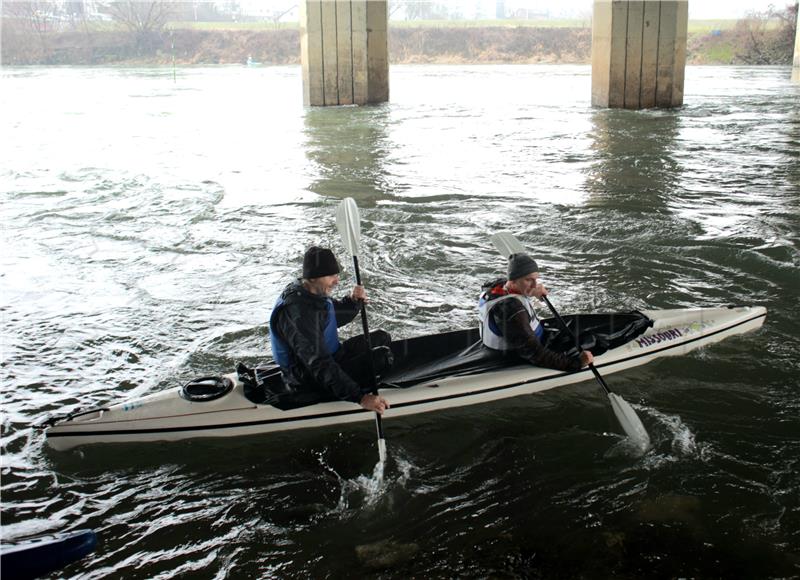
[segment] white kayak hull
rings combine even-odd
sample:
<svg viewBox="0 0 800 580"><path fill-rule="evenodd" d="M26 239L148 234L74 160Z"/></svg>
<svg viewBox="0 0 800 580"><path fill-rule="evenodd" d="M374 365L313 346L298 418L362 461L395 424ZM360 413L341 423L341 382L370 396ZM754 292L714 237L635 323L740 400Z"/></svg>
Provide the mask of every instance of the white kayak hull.
<svg viewBox="0 0 800 580"><path fill-rule="evenodd" d="M181 387L82 413L52 423L46 430L47 443L56 450L66 450L83 444L168 441L208 437L235 437L298 429L323 427L374 420L374 414L348 402L326 402L284 411L268 404L255 404L245 397L243 385L235 374L227 375L234 384L230 393L216 400L201 402L187 400L181 396ZM655 322L643 335L595 358L595 366L605 375L641 365L660 357L681 355L732 336L756 330L763 325L767 310L762 307L733 307L729 308L687 309L642 311ZM388 420L403 416L477 404L539 392L587 380L594 380L589 369L570 373L526 365L520 365L478 374L445 377L405 388L385 388L380 392L392 405L383 418Z"/></svg>

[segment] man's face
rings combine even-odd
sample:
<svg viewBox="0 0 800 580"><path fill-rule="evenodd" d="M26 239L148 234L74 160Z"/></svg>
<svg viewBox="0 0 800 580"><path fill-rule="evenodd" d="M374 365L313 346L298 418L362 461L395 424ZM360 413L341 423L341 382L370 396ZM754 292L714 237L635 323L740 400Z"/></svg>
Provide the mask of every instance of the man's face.
<svg viewBox="0 0 800 580"><path fill-rule="evenodd" d="M514 280L513 282L521 293L532 298L535 294L535 291L539 283L539 272L534 272L522 277Z"/></svg>
<svg viewBox="0 0 800 580"><path fill-rule="evenodd" d="M312 286L312 291L314 294L326 296L331 296L333 291L339 282L339 274L332 274L332 275L316 278L309 281Z"/></svg>

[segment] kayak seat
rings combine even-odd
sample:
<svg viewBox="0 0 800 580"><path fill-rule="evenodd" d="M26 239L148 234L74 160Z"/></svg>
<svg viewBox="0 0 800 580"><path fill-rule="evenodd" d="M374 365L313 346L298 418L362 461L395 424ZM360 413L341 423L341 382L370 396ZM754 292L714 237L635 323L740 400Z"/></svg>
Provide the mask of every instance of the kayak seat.
<svg viewBox="0 0 800 580"><path fill-rule="evenodd" d="M249 367L240 361L236 367L238 379L242 383L245 397L252 402L258 404L269 404L290 390L281 377L279 365L267 365L255 367Z"/></svg>

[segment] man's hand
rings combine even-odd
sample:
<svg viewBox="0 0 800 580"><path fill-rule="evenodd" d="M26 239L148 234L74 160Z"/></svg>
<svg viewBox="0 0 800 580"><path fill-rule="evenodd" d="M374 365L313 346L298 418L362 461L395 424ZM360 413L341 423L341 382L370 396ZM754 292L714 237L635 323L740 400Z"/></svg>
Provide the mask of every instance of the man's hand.
<svg viewBox="0 0 800 580"><path fill-rule="evenodd" d="M367 297L365 289L362 285L355 285L351 293L351 298L356 301L361 301L365 302L365 303L369 301Z"/></svg>
<svg viewBox="0 0 800 580"><path fill-rule="evenodd" d="M537 283L537 285L533 291L533 296L540 299L544 296L548 295L549 293L545 286L541 283Z"/></svg>
<svg viewBox="0 0 800 580"><path fill-rule="evenodd" d="M581 368L585 367L593 363L594 357L590 351L582 351L580 354Z"/></svg>
<svg viewBox="0 0 800 580"><path fill-rule="evenodd" d="M379 395L367 394L362 397L360 403L361 407L368 410L377 412L377 413L382 415L384 411L390 407L388 401Z"/></svg>

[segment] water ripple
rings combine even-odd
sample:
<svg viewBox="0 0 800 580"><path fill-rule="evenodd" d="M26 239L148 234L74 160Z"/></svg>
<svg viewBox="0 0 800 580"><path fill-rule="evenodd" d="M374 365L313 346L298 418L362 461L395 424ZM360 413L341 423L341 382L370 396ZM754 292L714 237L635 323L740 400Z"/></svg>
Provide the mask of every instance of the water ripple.
<svg viewBox="0 0 800 580"><path fill-rule="evenodd" d="M4 541L81 527L97 529L101 544L95 554L63 571L80 578L432 576L496 577L796 577L799 541L797 355L800 312L796 298L800 263L797 93L784 68L688 68L685 107L668 111L592 110L588 67L392 67L393 101L380 106L304 109L297 98L298 68L187 68L175 82L164 71L135 69L4 69L4 136L14 143L0 172L4 252L2 256L2 524ZM176 386L194 376L231 370L238 359L257 363L268 354L266 319L278 293L299 271L303 250L311 244L329 245L343 257L333 209L350 195L361 208L363 276L372 300L369 321L401 337L476 325L479 286L506 269L488 239L496 229L512 230L536 257L552 299L562 313L760 303L770 310L764 331L613 376L613 388L635 404L655 444L643 458L631 456L599 386L585 383L531 397L387 422L390 459L383 473L377 472L374 432L365 426L237 440L91 448L57 454L29 424L52 411L70 411ZM342 290L353 284L352 267L343 259ZM259 139L241 139L242 127Z"/></svg>

